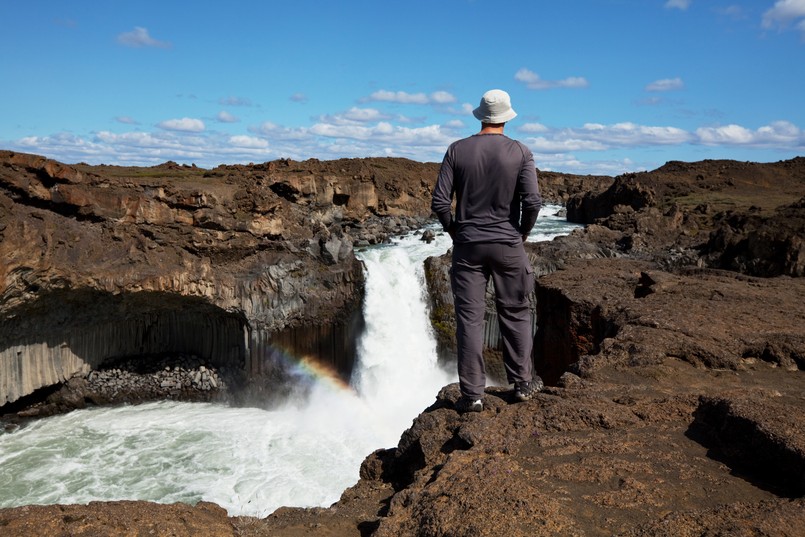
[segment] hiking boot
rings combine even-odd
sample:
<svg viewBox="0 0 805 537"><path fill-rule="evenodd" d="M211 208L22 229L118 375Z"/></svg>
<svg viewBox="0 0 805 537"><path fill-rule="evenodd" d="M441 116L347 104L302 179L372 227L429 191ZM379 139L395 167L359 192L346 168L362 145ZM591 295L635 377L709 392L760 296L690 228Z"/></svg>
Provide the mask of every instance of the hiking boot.
<svg viewBox="0 0 805 537"><path fill-rule="evenodd" d="M463 396L455 403L455 408L458 413L477 412L481 412L483 409L483 403L481 399L473 399L469 397Z"/></svg>
<svg viewBox="0 0 805 537"><path fill-rule="evenodd" d="M527 401L531 399L543 389L544 385L542 380L539 376L535 376L532 381L523 381L515 383L514 397L519 401Z"/></svg>

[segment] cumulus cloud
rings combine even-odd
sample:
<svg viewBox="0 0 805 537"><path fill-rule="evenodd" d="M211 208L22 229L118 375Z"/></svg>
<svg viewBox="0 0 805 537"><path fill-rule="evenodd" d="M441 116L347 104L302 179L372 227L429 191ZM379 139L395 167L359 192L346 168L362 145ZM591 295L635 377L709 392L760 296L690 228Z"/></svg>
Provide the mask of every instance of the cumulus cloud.
<svg viewBox="0 0 805 537"><path fill-rule="evenodd" d="M762 27L767 29L774 28L785 29L793 24L801 33L804 40L805 38L805 0L778 0L773 7L765 12L762 19Z"/></svg>
<svg viewBox="0 0 805 537"><path fill-rule="evenodd" d="M188 118L184 118L167 120L159 123L158 126L163 129L172 131L191 132L200 132L205 129L205 125L202 120L193 118Z"/></svg>
<svg viewBox="0 0 805 537"><path fill-rule="evenodd" d="M122 33L117 36L117 41L122 45L135 48L149 47L164 48L171 48L171 43L155 39L151 36L146 28L140 27L136 27L131 31Z"/></svg>
<svg viewBox="0 0 805 537"><path fill-rule="evenodd" d="M588 123L579 128L554 129L538 124L527 124L517 130L525 134L534 133L536 136L523 139L535 152L556 154L577 151L603 151L655 146L694 145L723 146L741 146L749 148L784 148L798 150L805 149L805 132L789 121L777 121L754 130L735 124L713 127L702 127L693 132L670 126L650 126L624 122L608 125L596 123Z"/></svg>
<svg viewBox="0 0 805 537"><path fill-rule="evenodd" d="M674 9L687 10L691 3L691 0L667 0L665 4L665 8L670 9Z"/></svg>
<svg viewBox="0 0 805 537"><path fill-rule="evenodd" d="M306 94L299 92L292 94L289 99L293 102L300 103L304 104L308 102L308 98Z"/></svg>
<svg viewBox="0 0 805 537"><path fill-rule="evenodd" d="M68 133L27 137L3 144L10 149L46 155L67 162L88 162L127 165L150 165L170 160L212 167L223 163L256 162L286 157L302 160L313 157L324 159L389 155L406 157L422 161L439 161L465 124L456 117L442 124L407 125L385 117L374 109L357 107L340 114L319 117L312 126L289 127L267 122L248 128L248 132L232 133L204 129L202 121L189 118L168 120L150 132L136 131L119 133L104 131L85 136ZM522 141L534 151L540 169L553 169L579 173L616 174L645 165L617 158L639 154L643 148L652 148L651 155L678 153L683 146L711 147L715 159L729 150L768 149L790 151L800 154L805 150L805 131L789 121L774 121L757 129L735 124L704 126L693 131L670 126L645 125L629 122L607 124L590 122L577 127L559 128L535 122L526 123L517 129ZM580 151L588 154L582 161L576 156Z"/></svg>
<svg viewBox="0 0 805 537"><path fill-rule="evenodd" d="M701 143L707 145L745 145L756 146L779 145L797 148L805 148L805 133L795 125L786 121L777 121L768 125L752 130L742 126L733 124L715 127L703 127L696 130L696 134Z"/></svg>
<svg viewBox="0 0 805 537"><path fill-rule="evenodd" d="M651 126L638 125L630 122L623 122L610 125L588 123L579 128L550 129L539 124L529 124L529 132L539 133L540 136L526 139L526 143L534 150L540 152L599 151L617 148L664 145L675 145L693 142L695 137L685 130L673 127Z"/></svg>
<svg viewBox="0 0 805 537"><path fill-rule="evenodd" d="M221 110L217 115L216 118L218 122L225 123L235 123L240 121L239 118L226 111Z"/></svg>
<svg viewBox="0 0 805 537"><path fill-rule="evenodd" d="M269 121L267 121L255 127L250 127L249 131L269 139L273 142L282 141L296 143L303 142L311 138L307 128L303 127L295 128L290 128L281 126Z"/></svg>
<svg viewBox="0 0 805 537"><path fill-rule="evenodd" d="M364 141L369 140L386 145L427 147L445 149L454 139L454 135L445 133L439 125L432 125L414 128L395 126L387 122L379 122L372 126L353 125L338 125L323 123L318 123L309 128L312 134L329 138L352 139Z"/></svg>
<svg viewBox="0 0 805 537"><path fill-rule="evenodd" d="M343 125L367 123L392 119L387 115L382 113L378 110L373 108L365 108L353 107L345 112L335 114L331 114L319 116L318 120L323 123L337 125Z"/></svg>
<svg viewBox="0 0 805 537"><path fill-rule="evenodd" d="M550 129L544 125L539 123L526 123L516 129L518 132L525 133L539 133L546 132Z"/></svg>
<svg viewBox="0 0 805 537"><path fill-rule="evenodd" d="M370 101L393 102L405 104L428 104L428 96L424 93L417 93L413 94L402 91L396 91L378 90L367 97L365 100Z"/></svg>
<svg viewBox="0 0 805 537"><path fill-rule="evenodd" d="M246 135L237 135L229 137L229 143L233 146L252 149L263 149L268 148L269 144L265 139Z"/></svg>
<svg viewBox="0 0 805 537"><path fill-rule="evenodd" d="M448 92L444 91L438 91L431 94L430 98L433 103L442 104L448 104L453 103L457 101L456 97Z"/></svg>
<svg viewBox="0 0 805 537"><path fill-rule="evenodd" d="M677 77L676 78L666 79L662 79L649 83L644 90L651 92L662 92L682 89L684 87L684 83L681 78Z"/></svg>
<svg viewBox="0 0 805 537"><path fill-rule="evenodd" d="M544 80L536 73L526 68L521 68L514 75L515 80L525 83L527 88L538 90L558 88L584 88L589 86L588 81L583 77L570 77L560 80Z"/></svg>
<svg viewBox="0 0 805 537"><path fill-rule="evenodd" d="M629 158L615 159L587 159L581 160L571 153L535 153L535 160L539 169L545 171L556 171L568 173L605 175L614 176L625 173L649 169L645 164L636 162ZM657 163L652 163L651 167L655 168Z"/></svg>
<svg viewBox="0 0 805 537"><path fill-rule="evenodd" d="M417 93L410 93L403 91L397 91L379 90L362 99L362 101L392 102L402 104L418 104L422 105L431 104L448 104L456 102L455 96L445 91L438 91L434 92L429 95L423 92Z"/></svg>

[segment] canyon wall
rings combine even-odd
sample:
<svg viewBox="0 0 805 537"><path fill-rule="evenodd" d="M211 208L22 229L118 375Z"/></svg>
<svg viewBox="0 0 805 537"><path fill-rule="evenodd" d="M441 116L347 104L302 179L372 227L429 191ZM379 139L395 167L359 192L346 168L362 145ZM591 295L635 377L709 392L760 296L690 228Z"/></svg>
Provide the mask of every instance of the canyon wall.
<svg viewBox="0 0 805 537"><path fill-rule="evenodd" d="M352 247L371 245L421 226L430 216L430 195L440 165L392 158L291 161L286 159L252 165L225 165L209 170L169 162L149 168L60 163L40 156L0 150L0 407L42 388L66 381L115 358L172 352L194 354L212 364L235 365L255 374L276 369L272 363L281 352L324 360L341 369L350 369L359 328L364 275ZM541 184L546 201L559 202L593 184L609 184L606 179L546 173Z"/></svg>
<svg viewBox="0 0 805 537"><path fill-rule="evenodd" d="M213 364L234 364L248 371L265 369L276 342L292 354L313 351L312 359L344 360L353 350L347 342L355 339L363 292L363 272L352 250L354 242L381 243L391 233L418 226L430 212L424 200L432 168L396 159L296 163L288 160L250 166L223 166L211 171L169 163L151 168L67 165L34 155L0 151L0 406L88 371L109 360L130 356L177 352L194 354ZM315 328L333 325L328 335Z"/></svg>

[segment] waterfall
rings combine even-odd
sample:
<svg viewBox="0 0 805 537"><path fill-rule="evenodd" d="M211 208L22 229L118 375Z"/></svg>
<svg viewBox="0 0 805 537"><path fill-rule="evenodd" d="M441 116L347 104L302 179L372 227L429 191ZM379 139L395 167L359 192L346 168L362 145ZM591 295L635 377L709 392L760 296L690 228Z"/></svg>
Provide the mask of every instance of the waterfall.
<svg viewBox="0 0 805 537"><path fill-rule="evenodd" d="M352 384L362 398L380 417L380 425L388 432L383 445L396 445L401 432L410 425L411 419L433 402L441 386L457 380L456 374L443 371L438 364L436 346L427 311L423 263L426 256L444 253L449 247L450 239L442 235L434 244L427 245L413 235L396 242L395 246L370 249L358 254L366 266L366 291L364 310L366 329L359 347L358 367L353 375Z"/></svg>
<svg viewBox="0 0 805 537"><path fill-rule="evenodd" d="M81 504L99 500L139 499L164 503L210 501L223 506L232 515L266 516L281 506L328 506L339 498L344 489L357 482L360 463L375 449L393 447L416 415L432 402L441 386L456 380L455 372L440 368L426 310L422 260L446 252L451 240L444 234L428 245L413 234L386 246L371 248L358 253L366 267L365 332L358 346L358 355L350 384L322 369L312 368L301 360L293 376L306 385L300 394L274 409L238 408L217 404L162 401L134 406L92 408L36 421L12 433L0 433L0 508L32 504ZM544 215L532 237L542 238L568 232L569 227L554 216Z"/></svg>

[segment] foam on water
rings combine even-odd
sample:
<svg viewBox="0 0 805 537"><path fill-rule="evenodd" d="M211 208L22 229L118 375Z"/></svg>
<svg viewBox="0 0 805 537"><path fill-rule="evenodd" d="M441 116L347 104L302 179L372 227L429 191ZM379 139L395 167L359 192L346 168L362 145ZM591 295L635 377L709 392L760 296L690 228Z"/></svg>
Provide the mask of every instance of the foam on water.
<svg viewBox="0 0 805 537"><path fill-rule="evenodd" d="M440 369L426 310L422 261L429 256L443 254L450 246L450 238L441 233L430 245L413 235L396 241L393 245L368 249L358 254L366 265L365 329L350 387L343 384L333 372L303 358L286 357L295 365L300 381L308 384L305 397L292 399L275 409L238 408L206 403L158 402L132 406L87 409L34 422L13 433L0 434L0 508L32 504L80 504L98 500L139 499L165 503L211 501L223 506L232 515L266 516L280 506L328 506L339 498L343 490L356 482L361 461L375 449L394 446L414 417L433 401L440 387L455 380L455 372ZM529 240L543 240L569 231L570 227L554 214L559 207L546 208Z"/></svg>

